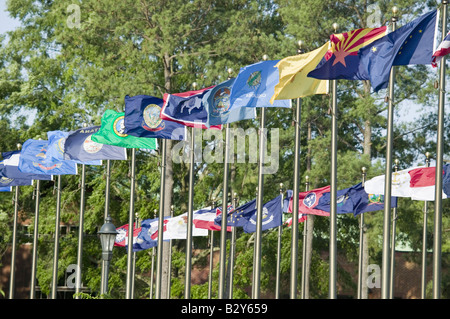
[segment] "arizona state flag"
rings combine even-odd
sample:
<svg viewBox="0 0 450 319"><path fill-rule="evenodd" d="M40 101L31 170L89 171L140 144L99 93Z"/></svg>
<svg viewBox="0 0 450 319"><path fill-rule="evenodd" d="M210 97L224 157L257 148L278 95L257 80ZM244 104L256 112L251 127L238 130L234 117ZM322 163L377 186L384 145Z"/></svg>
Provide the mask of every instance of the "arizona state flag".
<svg viewBox="0 0 450 319"><path fill-rule="evenodd" d="M360 58L358 52L360 49L385 36L387 27L385 26L378 28L362 28L339 34L334 34L330 36L330 47L322 60L317 67L313 71L309 72L308 76L318 79L327 80L337 79L360 80L368 80L368 74L360 72L359 65Z"/></svg>

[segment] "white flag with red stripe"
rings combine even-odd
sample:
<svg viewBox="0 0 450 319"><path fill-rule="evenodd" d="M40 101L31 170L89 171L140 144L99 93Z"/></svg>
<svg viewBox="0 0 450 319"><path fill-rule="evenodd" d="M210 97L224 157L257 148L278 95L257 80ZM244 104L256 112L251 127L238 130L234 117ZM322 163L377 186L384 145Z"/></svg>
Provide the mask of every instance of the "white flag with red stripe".
<svg viewBox="0 0 450 319"><path fill-rule="evenodd" d="M446 55L450 53L450 31L445 37L438 47L434 53L432 57L432 65L433 67L437 67L437 63Z"/></svg>

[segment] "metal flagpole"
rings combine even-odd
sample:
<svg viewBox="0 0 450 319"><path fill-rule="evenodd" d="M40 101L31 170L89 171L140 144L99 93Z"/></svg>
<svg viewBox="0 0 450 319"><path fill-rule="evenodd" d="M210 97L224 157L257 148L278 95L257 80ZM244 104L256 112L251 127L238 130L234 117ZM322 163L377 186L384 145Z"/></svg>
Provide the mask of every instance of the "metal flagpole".
<svg viewBox="0 0 450 319"><path fill-rule="evenodd" d="M127 257L126 288L126 299L132 299L132 289L133 273L132 269L133 265L133 240L134 218L134 210L135 176L135 158L136 150L135 148L131 148L132 155L131 164L130 192L130 205L129 212L128 235Z"/></svg>
<svg viewBox="0 0 450 319"><path fill-rule="evenodd" d="M167 284L167 299L170 299L171 293L171 275L172 257L172 239L170 239L169 242L169 250L168 259ZM170 217L172 218L173 217L173 213L174 207L175 206L171 205Z"/></svg>
<svg viewBox="0 0 450 319"><path fill-rule="evenodd" d="M194 186L194 146L195 140L194 136L195 132L195 127L191 127L191 132L190 158L189 181L188 216L187 225L187 229L186 252L186 261L185 265L186 269L185 274L185 299L190 299L191 285L191 275L192 253L192 241L193 219L193 208ZM194 91L197 84L195 81L193 84Z"/></svg>
<svg viewBox="0 0 450 319"><path fill-rule="evenodd" d="M10 280L9 295L9 299L14 299L15 283L15 267L16 255L17 237L17 233L18 211L19 189L19 185L15 187L14 207L13 230L12 248L11 255L11 263Z"/></svg>
<svg viewBox="0 0 450 319"><path fill-rule="evenodd" d="M229 287L229 294L227 298L232 299L233 295L234 267L235 260L236 240L236 227L232 227L231 237L230 248L230 274L229 278L230 282ZM238 200L237 195L238 194L234 193L234 201L233 206L234 204L234 210L236 210L238 206Z"/></svg>
<svg viewBox="0 0 450 319"><path fill-rule="evenodd" d="M152 247L152 258L151 256L152 264L151 269L150 286L150 299L153 299L153 295L154 295L153 291L154 287L154 270L155 252L155 247Z"/></svg>
<svg viewBox="0 0 450 319"><path fill-rule="evenodd" d="M422 299L426 299L426 282L427 254L427 222L428 206L428 202L424 200L423 222L422 251L422 260L421 283L421 297ZM430 153L426 151L426 167L429 167L430 165L429 157Z"/></svg>
<svg viewBox="0 0 450 319"><path fill-rule="evenodd" d="M306 280L307 282L306 273L306 252L307 232L307 225L308 219L307 217L305 221L304 219L303 241L302 254L302 266L301 293L301 297L302 299L306 299ZM306 181L306 185L305 190L309 192L309 176L305 176ZM297 200L298 202L298 198L297 196Z"/></svg>
<svg viewBox="0 0 450 319"><path fill-rule="evenodd" d="M394 293L394 275L395 257L395 253L396 231L396 223L398 216L397 207L394 207L393 209L392 224L391 243L391 247L390 268L390 286L389 295L390 299L393 299ZM397 173L399 160L397 159L396 158L394 167L394 171Z"/></svg>
<svg viewBox="0 0 450 319"><path fill-rule="evenodd" d="M391 211L392 165L392 154L393 132L394 85L395 73L395 69L393 66L391 70L389 82L388 110L387 123L387 139L386 162L385 173L384 210L383 233L382 262L381 291L381 299L389 299L390 261L390 227ZM393 15L391 20L392 26L392 31L395 31L396 27L397 15L398 10L396 6L392 8Z"/></svg>
<svg viewBox="0 0 450 319"><path fill-rule="evenodd" d="M229 177L229 160L230 152L229 148L230 130L230 125L228 122L225 127L225 150L224 163L223 184L222 207L222 216L221 233L220 242L219 283L219 291L218 295L219 299L224 299L226 287L226 250L227 228L227 213L228 199ZM229 81L232 70L228 68L228 79Z"/></svg>
<svg viewBox="0 0 450 319"><path fill-rule="evenodd" d="M280 275L281 269L280 271L281 261L281 249L282 229L282 221L280 226L278 226L278 232L277 253L276 274L276 279L275 298L279 300L280 288ZM281 214L283 214L283 183L280 183L281 206Z"/></svg>
<svg viewBox="0 0 450 319"><path fill-rule="evenodd" d="M84 221L85 199L85 164L82 164L81 183L81 193L80 204L79 227L78 244L77 265L77 269L75 289L75 298L78 299L82 298L78 295L81 290L81 283L82 285L81 278L82 263L83 243L83 227Z"/></svg>
<svg viewBox="0 0 450 319"><path fill-rule="evenodd" d="M212 286L213 258L214 238L214 231L212 230L210 230L210 251L209 266L208 285L208 299L211 299L212 293ZM212 208L215 209L216 205L215 199L214 201L213 199Z"/></svg>
<svg viewBox="0 0 450 319"><path fill-rule="evenodd" d="M360 221L359 228L360 232L359 243L359 248L358 269L358 284L357 297L358 299L362 299L363 280L363 261L364 247L364 243L363 241L365 229L364 220L364 213L359 214ZM362 167L362 185L364 188L366 173L366 167Z"/></svg>
<svg viewBox="0 0 450 319"><path fill-rule="evenodd" d="M252 234L254 242L253 249L253 258L252 265L253 269L252 274L252 294L251 292L252 298L255 298L255 279L256 273L255 269L256 251L256 233L254 233ZM258 200L258 187L256 187L255 202L255 208L257 211L259 201Z"/></svg>
<svg viewBox="0 0 450 319"><path fill-rule="evenodd" d="M165 193L165 186L166 164L166 150L167 144L165 139L161 139L161 159L160 192L160 196L158 224L158 234L157 251L156 280L155 295L155 299L161 299L161 292L162 270L163 248L163 237L164 215Z"/></svg>
<svg viewBox="0 0 450 319"><path fill-rule="evenodd" d="M441 273L442 223L442 178L443 164L444 142L444 127L445 105L445 74L446 60L444 56L440 62L439 98L438 117L437 147L435 184L435 204L434 227L433 260L433 299L440 299L441 295ZM442 0L442 41L445 37L447 32L447 0Z"/></svg>
<svg viewBox="0 0 450 319"><path fill-rule="evenodd" d="M137 252L133 251L132 266L132 272L131 279L132 277L131 286L131 298L129 299L134 299L135 286L135 282L136 264L136 253ZM135 215L135 221L133 227L133 235L135 229L139 228L139 217L137 213Z"/></svg>
<svg viewBox="0 0 450 319"><path fill-rule="evenodd" d="M60 226L60 212L61 190L61 175L56 176L58 180L57 187L57 202L55 224L55 228L54 251L53 265L52 284L52 288L51 295L52 299L57 299L57 291L58 285L57 287L58 277L58 260L59 248Z"/></svg>
<svg viewBox="0 0 450 319"><path fill-rule="evenodd" d="M263 172L264 154L266 144L265 141L265 111L266 113L265 107L262 107L261 110L260 129L259 136L259 158L258 181L258 191L257 204L256 227L255 252L255 261L254 270L255 268L254 285L255 288L254 293L254 299L259 299L260 295L260 283L261 261L261 245L262 229L263 207L263 188L264 176ZM269 56L264 55L262 60L267 60Z"/></svg>
<svg viewBox="0 0 450 319"><path fill-rule="evenodd" d="M105 196L105 206L104 217L104 221L106 224L106 220L109 215L109 211L110 191L110 174L111 164L110 160L106 160L106 175ZM102 264L101 283L102 281L100 294L103 295L107 293L108 292L103 289L105 286L104 284L106 280L108 280L106 276L107 268L106 263L108 262L104 260L102 260Z"/></svg>
<svg viewBox="0 0 450 319"><path fill-rule="evenodd" d="M299 205L299 184L300 162L300 133L301 111L301 104L302 100L299 98L297 98L296 118L294 122L295 132L295 142L294 165L293 207L292 212L292 221L297 220L297 222L292 222L292 235L291 252L290 297L292 299L297 299L297 285L298 251L298 219L299 211L298 213ZM303 42L299 40L298 45L299 45L298 54L304 53L301 47ZM303 282L303 276L302 279Z"/></svg>
<svg viewBox="0 0 450 319"><path fill-rule="evenodd" d="M329 260L330 264L329 273L329 299L336 299L337 292L336 294L337 260L336 262L337 254L337 236L336 232L337 216L337 207L336 203L337 195L337 125L337 80L331 80L332 88L332 106L331 114L332 112L331 135L331 162L330 195L330 238L329 253L330 255ZM337 33L338 24L334 22L333 27Z"/></svg>
<svg viewBox="0 0 450 319"><path fill-rule="evenodd" d="M35 207L34 230L33 242L32 259L31 280L30 293L30 299L34 299L35 297L36 281L37 259L38 234L39 216L40 194L40 180L36 180L37 184L36 185L36 196Z"/></svg>

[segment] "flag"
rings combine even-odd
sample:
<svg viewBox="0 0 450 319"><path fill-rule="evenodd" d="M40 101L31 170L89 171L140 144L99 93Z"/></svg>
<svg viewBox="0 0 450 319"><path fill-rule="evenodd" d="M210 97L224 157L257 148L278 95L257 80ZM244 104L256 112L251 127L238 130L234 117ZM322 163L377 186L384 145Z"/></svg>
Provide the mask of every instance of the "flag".
<svg viewBox="0 0 450 319"><path fill-rule="evenodd" d="M241 68L231 89L230 98L230 104L234 107L280 107L291 108L291 99L279 100L274 100L271 104L271 99L275 92L275 87L279 82L279 72L276 66L280 60L268 60L249 65Z"/></svg>
<svg viewBox="0 0 450 319"><path fill-rule="evenodd" d="M127 224L116 228L117 234L115 239L114 246L125 247L129 246L128 245L128 236L129 224ZM137 242L137 238L141 230L141 227L137 227L139 228L134 228L133 233L133 252Z"/></svg>
<svg viewBox="0 0 450 319"><path fill-rule="evenodd" d="M318 204L320 199L325 193L330 192L330 185L324 187L316 189L309 191L299 193L299 214L310 214L324 216L329 216L329 212L323 211L318 209L314 209ZM293 205L292 199L289 204L288 212L292 213Z"/></svg>
<svg viewBox="0 0 450 319"><path fill-rule="evenodd" d="M0 192L11 192L12 190L11 186L7 186L9 187L0 187Z"/></svg>
<svg viewBox="0 0 450 319"><path fill-rule="evenodd" d="M229 212L227 218L227 226L236 227L242 227L248 222L248 218L254 214L256 210L256 199L254 199ZM222 214L215 218L214 223L217 225L221 226L222 218Z"/></svg>
<svg viewBox="0 0 450 319"><path fill-rule="evenodd" d="M125 126L124 122L125 112L117 112L113 110L106 110L103 115L101 121L101 126L99 130L90 137L94 142L111 145L128 148L156 149L156 139L152 138L144 138L132 136L125 133Z"/></svg>
<svg viewBox="0 0 450 319"><path fill-rule="evenodd" d="M329 41L321 47L313 51L306 53L288 57L281 60L274 66L278 68L279 76L279 83L275 84L274 93L270 100L272 104L274 100L283 99L289 99L302 98L311 95L328 93L328 85L327 81L313 78L307 76L309 72L313 70L318 64L326 53L329 46Z"/></svg>
<svg viewBox="0 0 450 319"><path fill-rule="evenodd" d="M371 82L371 86L376 93L379 90L387 87L392 66L405 65L424 65L432 63L433 48L437 10L433 10L425 14L374 42L369 46L362 48L359 53L360 61L361 65L360 72L366 75Z"/></svg>
<svg viewBox="0 0 450 319"><path fill-rule="evenodd" d="M161 138L175 140L185 140L187 135L185 126L176 122L164 120L160 118L160 114L163 103L163 99L158 98L146 95L139 95L131 97L127 95L125 98L125 119L124 121L126 134L138 137L155 138Z"/></svg>
<svg viewBox="0 0 450 319"><path fill-rule="evenodd" d="M378 28L362 28L339 34L334 34L330 36L330 46L325 55L315 69L308 73L308 77L325 80L339 79L356 80L367 80L367 74L361 73L359 69L360 57L358 54L359 50L367 46L376 40L382 38L386 33L386 26Z"/></svg>
<svg viewBox="0 0 450 319"><path fill-rule="evenodd" d="M365 190L361 183L359 183L350 187L337 191L336 206L337 210L337 214L342 214L351 213L356 216L362 213L384 209L384 195L368 194ZM331 212L331 193L327 192L319 199L319 203L313 208L328 212ZM397 197L391 197L391 208L397 207Z"/></svg>
<svg viewBox="0 0 450 319"><path fill-rule="evenodd" d="M432 59L432 63L431 63L433 67L437 67L437 63L445 56L450 53L450 31L444 38L436 50L433 54Z"/></svg>
<svg viewBox="0 0 450 319"><path fill-rule="evenodd" d="M410 175L410 185L411 189L410 194L411 199L414 200L435 201L435 181L436 167L424 167L411 170L407 173ZM443 179L449 167L449 163L443 166ZM443 191L442 198L444 199L448 197L444 190Z"/></svg>
<svg viewBox="0 0 450 319"><path fill-rule="evenodd" d="M225 124L243 120L256 118L256 108L236 107L230 104L230 97L231 89L235 81L235 77L219 84L206 92L202 99L202 103L205 105L208 115L206 126L209 127L211 126Z"/></svg>
<svg viewBox="0 0 450 319"><path fill-rule="evenodd" d="M64 146L64 154L66 159L83 162L95 160L126 160L127 158L126 148L117 146L99 143L92 140L92 135L97 132L102 126L93 126L91 127L82 128L68 134Z"/></svg>
<svg viewBox="0 0 450 319"><path fill-rule="evenodd" d="M442 186L444 194L448 197L450 196L450 164L445 164L443 167L444 170L444 174L442 182Z"/></svg>
<svg viewBox="0 0 450 319"><path fill-rule="evenodd" d="M93 160L88 160L84 161L71 159L65 156L65 144L66 140L70 133L61 131L47 131L48 142L47 155L46 153L47 158L52 158L58 161L62 161L64 160L68 161L72 161L76 163L88 165L102 165L101 160L97 159Z"/></svg>
<svg viewBox="0 0 450 319"><path fill-rule="evenodd" d="M193 222L196 228L206 229L209 230L216 231L220 231L222 227L214 223L215 218L220 215L222 214L222 207L212 208L207 208L199 210L196 211L193 216ZM227 225L227 231L231 231L232 229L231 227ZM230 206L228 210L232 210L232 206Z"/></svg>
<svg viewBox="0 0 450 319"><path fill-rule="evenodd" d="M269 229L277 227L282 224L282 211L283 209L281 195L280 195L275 198L271 200L263 205L262 216L262 231ZM255 209L254 213L249 217L247 222L243 227L244 232L251 233L256 231L257 223L257 210Z"/></svg>
<svg viewBox="0 0 450 319"><path fill-rule="evenodd" d="M293 213L289 211L289 207L293 199L293 191L291 190L287 190L286 193L286 197L284 197L283 202L283 223L290 227L291 225L292 227L292 217L288 217ZM307 215L305 214L299 214L298 219L298 223L302 223L303 222L307 219Z"/></svg>
<svg viewBox="0 0 450 319"><path fill-rule="evenodd" d="M4 189L5 192L7 188L11 188L13 186L27 186L32 185L33 182L32 179L26 178L14 178L5 176L4 172L6 166L4 165L4 161L0 161L0 188Z"/></svg>
<svg viewBox="0 0 450 319"><path fill-rule="evenodd" d="M21 152L18 150L16 151L2 152L3 161L1 162L0 169L0 176L11 179L24 180L51 180L53 176L49 175L40 174L21 172L18 166ZM31 185L30 183L25 185Z"/></svg>
<svg viewBox="0 0 450 319"><path fill-rule="evenodd" d="M189 91L181 93L171 94L165 93L163 97L163 104L160 115L160 118L164 120L172 121L191 127L200 127L207 130L208 113L206 108L202 101L204 95L215 86L210 87L204 88L199 90ZM215 125L208 127L212 129L221 129L222 125Z"/></svg>
<svg viewBox="0 0 450 319"><path fill-rule="evenodd" d="M72 161L68 161L64 160L60 161L46 155L48 147L48 140L37 140L29 139L23 144L18 167L20 171L25 172L39 174L56 175L77 174L77 164Z"/></svg>
<svg viewBox="0 0 450 319"><path fill-rule="evenodd" d="M164 220L163 232L163 240L176 239L187 239L187 224L188 218L187 213L185 213L174 217L168 218ZM192 227L192 236L208 236L208 229L197 228L194 224ZM152 238L154 239L158 238L158 231L156 231L152 234Z"/></svg>

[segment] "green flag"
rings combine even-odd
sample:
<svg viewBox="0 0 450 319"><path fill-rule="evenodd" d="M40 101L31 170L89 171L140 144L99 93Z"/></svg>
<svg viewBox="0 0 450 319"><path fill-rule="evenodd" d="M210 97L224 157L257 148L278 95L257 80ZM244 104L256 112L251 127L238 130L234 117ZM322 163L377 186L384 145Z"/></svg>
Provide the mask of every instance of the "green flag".
<svg viewBox="0 0 450 319"><path fill-rule="evenodd" d="M124 125L124 120L125 112L118 112L111 110L106 110L101 119L101 128L95 133L91 137L92 140L98 143L118 146L128 148L133 148L156 149L156 139L152 138L137 137L125 134L124 133L125 126Z"/></svg>

